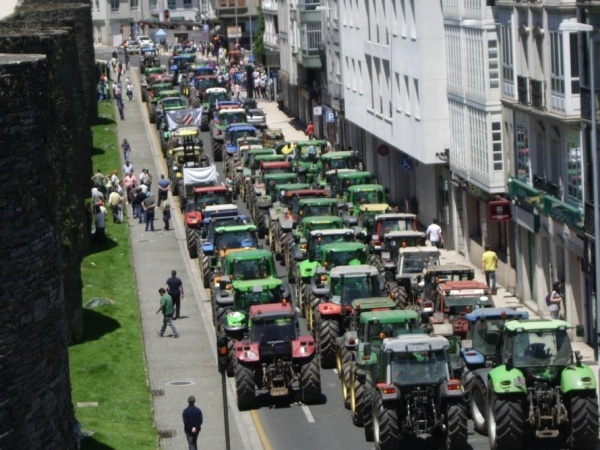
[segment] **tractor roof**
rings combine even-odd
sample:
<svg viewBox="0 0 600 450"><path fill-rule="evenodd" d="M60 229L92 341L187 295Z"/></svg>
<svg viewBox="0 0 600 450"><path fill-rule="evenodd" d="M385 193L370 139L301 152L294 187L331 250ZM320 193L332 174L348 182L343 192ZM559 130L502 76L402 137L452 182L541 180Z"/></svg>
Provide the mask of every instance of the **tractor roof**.
<svg viewBox="0 0 600 450"><path fill-rule="evenodd" d="M411 247L407 247L400 249L402 255L411 254L423 254L427 253L433 256L438 256L441 254L438 248L434 246L415 246Z"/></svg>
<svg viewBox="0 0 600 450"><path fill-rule="evenodd" d="M410 230L405 230L403 231L391 231L384 234L385 239L405 238L409 239L414 238L425 238L427 233L418 231Z"/></svg>
<svg viewBox="0 0 600 450"><path fill-rule="evenodd" d="M272 253L265 249L252 249L243 252L239 252L228 254L226 257L227 261L240 261L255 260L263 258L272 259Z"/></svg>
<svg viewBox="0 0 600 450"><path fill-rule="evenodd" d="M317 205L329 205L333 204L337 205L339 200L332 198L302 198L299 202L300 205L310 205L308 206ZM312 195L326 195L327 191L323 190L306 190L305 196ZM302 191L295 191L298 192L304 192Z"/></svg>
<svg viewBox="0 0 600 450"><path fill-rule="evenodd" d="M474 272L474 268L464 265L451 263L449 264L444 264L436 266L433 266L427 269L428 273L442 274L447 273L449 274L455 272Z"/></svg>
<svg viewBox="0 0 600 450"><path fill-rule="evenodd" d="M341 228L339 229L332 229L314 230L309 233L310 237L318 237L319 235L326 236L341 236L346 235L354 237L354 230L346 228Z"/></svg>
<svg viewBox="0 0 600 450"><path fill-rule="evenodd" d="M263 175L263 179L265 182L268 181L273 182L273 184L277 184L276 181L285 181L287 184L288 182L296 177L296 174L293 172L279 172L275 173L267 173Z"/></svg>
<svg viewBox="0 0 600 450"><path fill-rule="evenodd" d="M343 222L340 216L310 216L302 219L301 224L309 227L309 224L319 225L322 224L342 224Z"/></svg>
<svg viewBox="0 0 600 450"><path fill-rule="evenodd" d="M184 136L199 135L197 127L180 127L171 132L171 136Z"/></svg>
<svg viewBox="0 0 600 450"><path fill-rule="evenodd" d="M479 320L510 319L529 319L529 314L525 311L519 311L515 309L511 308L501 307L496 308L485 308L477 309L472 312L465 315L466 319L472 322Z"/></svg>
<svg viewBox="0 0 600 450"><path fill-rule="evenodd" d="M233 280L232 285L233 289L243 292L261 292L267 290L273 290L279 288L283 283L281 279L277 278L269 277L269 278L249 280Z"/></svg>
<svg viewBox="0 0 600 450"><path fill-rule="evenodd" d="M314 140L296 141L296 146L301 146L299 147L306 146L322 146L327 145L327 141L325 140L318 140Z"/></svg>
<svg viewBox="0 0 600 450"><path fill-rule="evenodd" d="M254 321L267 320L272 320L280 318L294 317L294 312L292 308L289 304L285 303L270 303L272 304L253 305L250 307L249 314L250 318Z"/></svg>
<svg viewBox="0 0 600 450"><path fill-rule="evenodd" d="M450 346L449 342L445 337L439 336L430 336L422 334L415 335L403 335L393 338L388 338L384 339L382 347L384 351L391 350L398 353L409 352L432 351L441 350Z"/></svg>
<svg viewBox="0 0 600 450"><path fill-rule="evenodd" d="M488 292L490 288L486 283L475 280L459 280L455 281L448 281L442 282L438 284L438 288L446 293L446 295L482 295Z"/></svg>
<svg viewBox="0 0 600 450"><path fill-rule="evenodd" d="M320 248L321 252L325 253L326 252L331 252L335 253L340 252L347 252L359 250L363 250L367 251L368 247L364 244L360 242L339 242L337 243L333 243L322 245Z"/></svg>
<svg viewBox="0 0 600 450"><path fill-rule="evenodd" d="M262 162L261 164L261 168L262 170L275 169L287 169L291 168L291 163L287 161L277 161L273 162Z"/></svg>
<svg viewBox="0 0 600 450"><path fill-rule="evenodd" d="M375 267L368 265L355 265L353 266L338 266L334 268L330 271L330 278L352 277L369 276L374 276L379 274L379 271Z"/></svg>
<svg viewBox="0 0 600 450"><path fill-rule="evenodd" d="M336 152L330 152L322 155L321 158L324 160L342 159L352 157L357 155L354 151L338 151Z"/></svg>
<svg viewBox="0 0 600 450"><path fill-rule="evenodd" d="M374 203L372 204L364 204L360 205L359 210L362 212L384 212L389 210L392 208L386 203Z"/></svg>
<svg viewBox="0 0 600 450"><path fill-rule="evenodd" d="M256 226L251 224L247 224L243 225L235 225L223 226L219 226L215 229L216 233L223 233L241 231L254 231L256 230Z"/></svg>
<svg viewBox="0 0 600 450"><path fill-rule="evenodd" d="M408 213L399 213L396 212L392 213L386 213L380 214L376 216L376 220L380 221L385 220L403 220L410 219L415 220L416 218L416 214Z"/></svg>
<svg viewBox="0 0 600 450"><path fill-rule="evenodd" d="M228 91L224 88L220 87L214 87L206 89L205 93L209 94L214 93L225 93Z"/></svg>
<svg viewBox="0 0 600 450"><path fill-rule="evenodd" d="M228 131L226 132L245 131L255 131L256 133L257 129L254 126L247 123L240 122L242 123L237 123L229 124L226 129Z"/></svg>
<svg viewBox="0 0 600 450"><path fill-rule="evenodd" d="M288 183L286 184L281 184L279 187L280 190L285 191L285 196L292 196L296 195L301 196L305 195L306 192L311 192L315 190L310 189L310 184L306 183Z"/></svg>
<svg viewBox="0 0 600 450"><path fill-rule="evenodd" d="M247 150L247 153L251 155L272 155L276 154L275 150L272 148L267 148L262 147L258 148L251 148Z"/></svg>
<svg viewBox="0 0 600 450"><path fill-rule="evenodd" d="M247 113L244 109L238 107L227 108L229 107L227 106L237 106L235 105L223 105L219 104L219 115L226 115L238 113Z"/></svg>
<svg viewBox="0 0 600 450"><path fill-rule="evenodd" d="M226 193L227 191L227 187L220 185L216 186L200 187L194 187L193 190L194 194L216 193Z"/></svg>
<svg viewBox="0 0 600 450"><path fill-rule="evenodd" d="M356 178L371 177L373 176L371 172L367 171L351 171L347 172L340 169L338 172L338 178L344 178L342 179L351 178Z"/></svg>
<svg viewBox="0 0 600 450"><path fill-rule="evenodd" d="M239 211L237 206L233 204L221 204L219 205L212 205L206 206L204 210L205 214L214 214L223 212L232 213L229 215L238 215Z"/></svg>
<svg viewBox="0 0 600 450"><path fill-rule="evenodd" d="M391 309L395 307L395 302L388 297L370 297L368 298L356 299L351 302L352 308L356 310L369 311L375 309L383 309L381 308Z"/></svg>
<svg viewBox="0 0 600 450"><path fill-rule="evenodd" d="M331 169L326 172L327 175L338 175L350 173L356 173L359 171L356 169L340 168L338 169Z"/></svg>
<svg viewBox="0 0 600 450"><path fill-rule="evenodd" d="M570 328L570 324L568 322L560 320L545 320L541 319L539 320L528 320L523 322L514 320L505 323L505 329L512 332L518 332L521 330L528 332L531 331L550 331L555 330L561 328Z"/></svg>
<svg viewBox="0 0 600 450"><path fill-rule="evenodd" d="M382 310L378 311L369 311L360 314L360 323L375 322L384 324L397 323L404 323L410 321L415 321L419 319L420 315L414 310Z"/></svg>
<svg viewBox="0 0 600 450"><path fill-rule="evenodd" d="M376 184L359 184L361 185L356 185L348 187L348 190L353 192L356 191L384 191L385 189L382 185Z"/></svg>

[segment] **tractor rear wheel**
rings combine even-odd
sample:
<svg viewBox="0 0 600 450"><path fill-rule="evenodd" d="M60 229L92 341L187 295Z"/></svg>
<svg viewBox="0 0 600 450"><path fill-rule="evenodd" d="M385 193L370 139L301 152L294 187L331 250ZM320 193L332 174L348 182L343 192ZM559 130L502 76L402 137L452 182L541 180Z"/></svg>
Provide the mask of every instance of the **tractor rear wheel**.
<svg viewBox="0 0 600 450"><path fill-rule="evenodd" d="M213 159L215 162L224 160L223 159L223 148L222 143L214 141L213 142Z"/></svg>
<svg viewBox="0 0 600 450"><path fill-rule="evenodd" d="M210 286L210 261L208 256L203 255L201 262L201 276L202 274L203 284L204 288L209 288Z"/></svg>
<svg viewBox="0 0 600 450"><path fill-rule="evenodd" d="M570 427L568 441L570 449L595 449L599 430L598 403L595 392L575 392L569 400L569 411Z"/></svg>
<svg viewBox="0 0 600 450"><path fill-rule="evenodd" d="M201 102L199 98L197 96L193 95L190 100L190 106L193 108L198 108L201 106Z"/></svg>
<svg viewBox="0 0 600 450"><path fill-rule="evenodd" d="M186 237L187 247L190 258L195 259L198 257L198 242L199 234L198 230L191 228L186 226Z"/></svg>
<svg viewBox="0 0 600 450"><path fill-rule="evenodd" d="M465 405L461 403L449 403L446 408L446 428L447 432L445 450L459 450L465 448L467 444L468 432L468 426L467 411Z"/></svg>
<svg viewBox="0 0 600 450"><path fill-rule="evenodd" d="M149 122L152 124L156 123L157 114L156 113L156 105L149 103Z"/></svg>
<svg viewBox="0 0 600 450"><path fill-rule="evenodd" d="M327 369L335 367L336 355L336 341L340 334L340 330L338 322L334 320L319 318L318 322L319 332L319 347L321 358L321 367Z"/></svg>
<svg viewBox="0 0 600 450"><path fill-rule="evenodd" d="M390 282L388 285L388 289L391 297L395 301L397 309L405 309L408 303L408 294L405 288L396 282Z"/></svg>
<svg viewBox="0 0 600 450"><path fill-rule="evenodd" d="M343 401L346 409L350 409L350 380L352 360L352 355L345 345L345 340L342 335L337 341L336 365L339 377L341 381Z"/></svg>
<svg viewBox="0 0 600 450"><path fill-rule="evenodd" d="M209 116L202 114L200 125L201 131L209 131Z"/></svg>
<svg viewBox="0 0 600 450"><path fill-rule="evenodd" d="M216 328L218 324L222 323L224 315L226 314L229 309L230 308L222 307L217 305L215 306L214 315L214 324Z"/></svg>
<svg viewBox="0 0 600 450"><path fill-rule="evenodd" d="M488 413L488 396L483 382L481 379L474 377L475 378L471 383L468 406L470 407L470 411L471 417L474 423L474 427L475 431L483 435L488 435L486 420Z"/></svg>
<svg viewBox="0 0 600 450"><path fill-rule="evenodd" d="M311 360L311 361L301 366L301 384L302 402L306 404L318 404L321 399L321 383L318 356L316 353Z"/></svg>
<svg viewBox="0 0 600 450"><path fill-rule="evenodd" d="M515 396L509 396L509 395L498 397L491 389L488 396L489 412L487 420L489 441L492 450L511 450L523 448L524 434L524 428L523 409L521 399Z"/></svg>
<svg viewBox="0 0 600 450"><path fill-rule="evenodd" d="M365 425L365 436L368 441L373 441L372 428L371 411L372 409L371 400L373 384L370 372L366 374L366 380L364 384L360 383L356 378L354 372L351 377L350 400L351 417L354 425L360 427ZM356 366L354 366L354 370L356 370Z"/></svg>
<svg viewBox="0 0 600 450"><path fill-rule="evenodd" d="M395 450L399 448L400 442L400 436L399 432L397 411L392 407L387 407L384 403L381 394L377 393L376 396L372 414L373 416L373 431L375 444L375 448L379 450Z"/></svg>
<svg viewBox="0 0 600 450"><path fill-rule="evenodd" d="M268 232L268 212L260 209L258 209L256 214L257 218L256 222L258 234L259 238L265 238Z"/></svg>
<svg viewBox="0 0 600 450"><path fill-rule="evenodd" d="M256 388L254 378L254 371L250 368L238 362L235 365L235 378L236 384L237 404L240 411L252 409L256 406Z"/></svg>
<svg viewBox="0 0 600 450"><path fill-rule="evenodd" d="M371 254L370 256L369 254L369 264L377 269L380 274L383 274L385 270L384 267L383 261L380 255L375 254Z"/></svg>

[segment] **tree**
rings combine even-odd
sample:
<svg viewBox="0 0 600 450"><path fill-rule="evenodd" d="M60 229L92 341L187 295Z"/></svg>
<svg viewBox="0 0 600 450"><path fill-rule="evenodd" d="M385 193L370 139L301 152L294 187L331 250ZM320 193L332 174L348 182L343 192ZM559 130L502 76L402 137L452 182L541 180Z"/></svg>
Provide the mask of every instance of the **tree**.
<svg viewBox="0 0 600 450"><path fill-rule="evenodd" d="M261 61L264 66L266 63L266 54L263 37L265 30L265 23L264 14L261 7L259 8L258 21L258 26L255 34L254 32L255 38L253 42L253 46L252 51L255 56L257 61Z"/></svg>

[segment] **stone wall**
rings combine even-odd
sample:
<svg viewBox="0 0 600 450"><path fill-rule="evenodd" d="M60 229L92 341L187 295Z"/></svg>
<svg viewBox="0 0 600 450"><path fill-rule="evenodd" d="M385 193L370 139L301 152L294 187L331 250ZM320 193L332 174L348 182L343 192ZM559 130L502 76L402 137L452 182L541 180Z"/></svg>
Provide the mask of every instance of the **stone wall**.
<svg viewBox="0 0 600 450"><path fill-rule="evenodd" d="M0 306L0 449L75 449L77 445L74 432L75 422L70 391L68 356L68 336L61 268L61 237L57 210L59 181L51 168L56 157L51 130L52 96L46 91L53 75L45 55L14 55L0 54L0 168L0 182L3 188L0 204Z"/></svg>

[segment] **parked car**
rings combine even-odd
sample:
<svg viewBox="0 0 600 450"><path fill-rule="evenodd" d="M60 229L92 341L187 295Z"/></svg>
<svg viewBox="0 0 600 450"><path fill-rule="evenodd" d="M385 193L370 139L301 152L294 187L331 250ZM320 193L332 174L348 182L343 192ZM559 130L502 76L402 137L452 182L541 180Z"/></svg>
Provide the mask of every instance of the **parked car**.
<svg viewBox="0 0 600 450"><path fill-rule="evenodd" d="M148 36L144 35L141 35L137 37L137 42L140 48L148 48L154 46L154 44L152 40Z"/></svg>
<svg viewBox="0 0 600 450"><path fill-rule="evenodd" d="M118 53L123 54L125 53L125 51L129 54L139 54L140 52L140 46L137 41L133 39L131 39L124 41L118 48Z"/></svg>
<svg viewBox="0 0 600 450"><path fill-rule="evenodd" d="M257 108L251 108L253 109L248 109L247 114L247 121L251 124L258 128L267 128L266 120L266 116L265 112L261 109Z"/></svg>

